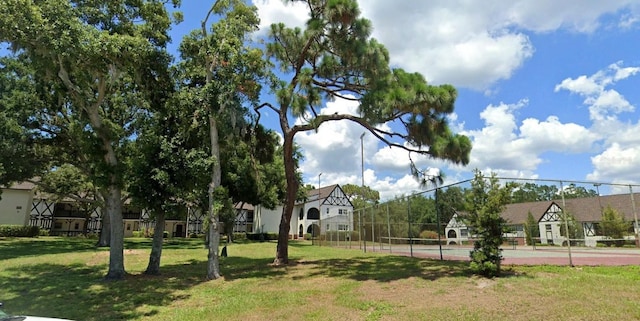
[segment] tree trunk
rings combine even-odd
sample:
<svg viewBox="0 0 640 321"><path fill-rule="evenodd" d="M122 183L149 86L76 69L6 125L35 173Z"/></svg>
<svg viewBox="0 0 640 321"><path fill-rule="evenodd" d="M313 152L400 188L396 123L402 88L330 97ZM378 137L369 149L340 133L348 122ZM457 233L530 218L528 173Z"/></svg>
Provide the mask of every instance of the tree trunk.
<svg viewBox="0 0 640 321"><path fill-rule="evenodd" d="M152 243L152 249L150 254L149 261L147 268L144 274L151 275L160 275L160 264L162 251L163 241L165 222L165 215L164 211L160 210L155 212L155 222L154 233Z"/></svg>
<svg viewBox="0 0 640 321"><path fill-rule="evenodd" d="M100 209L102 219L101 224L100 233L98 241L96 245L98 247L108 247L110 244L110 235L111 231L110 222L110 218L107 212L106 213L106 208L104 208Z"/></svg>
<svg viewBox="0 0 640 321"><path fill-rule="evenodd" d="M109 215L111 224L110 233L110 250L109 269L105 278L109 280L116 280L123 279L126 273L124 267L124 228L122 212L122 197L121 189L115 185L109 186L105 200L107 214Z"/></svg>
<svg viewBox="0 0 640 321"><path fill-rule="evenodd" d="M290 223L294 205L298 189L298 182L295 174L296 172L293 149L293 141L294 133L289 131L284 134L284 160L286 180L287 186L285 200L281 217L279 228L278 242L276 252L276 256L274 260L274 265L284 265L289 263L288 258L288 239L290 228Z"/></svg>
<svg viewBox="0 0 640 321"><path fill-rule="evenodd" d="M100 107L104 92L101 92L97 102L88 106L85 110L90 120L91 125L102 143L101 147L104 153L104 161L107 166L108 178L108 184L103 192L104 196L106 213L102 216L109 216L110 222L110 250L109 269L105 278L111 280L123 279L126 273L124 267L124 225L122 211L122 191L120 185L121 181L119 175L122 175L118 167L119 163L116 151L113 149L116 144L109 129L103 126L103 120L100 111Z"/></svg>
<svg viewBox="0 0 640 321"><path fill-rule="evenodd" d="M209 115L211 149L211 155L214 160L211 176L211 182L209 188L209 208L208 219L209 223L208 236L208 253L207 276L208 279L216 279L221 277L219 267L219 255L218 250L220 238L220 233L218 223L218 214L219 210L217 206L215 205L214 194L215 189L220 186L221 180L220 150L217 124L213 115Z"/></svg>

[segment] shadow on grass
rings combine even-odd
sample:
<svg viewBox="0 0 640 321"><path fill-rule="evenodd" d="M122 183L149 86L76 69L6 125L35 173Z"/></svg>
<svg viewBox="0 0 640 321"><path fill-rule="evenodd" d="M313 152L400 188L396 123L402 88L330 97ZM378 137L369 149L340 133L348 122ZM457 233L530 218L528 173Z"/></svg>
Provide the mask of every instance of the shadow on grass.
<svg viewBox="0 0 640 321"><path fill-rule="evenodd" d="M90 239L74 237L40 237L38 238L6 238L0 239L0 260L11 259L19 257L78 252L94 251L99 248L95 246L97 239ZM202 240L196 239L185 239L174 238L170 239L165 239L163 243L163 249L197 249L204 248L204 244ZM126 238L124 244L124 249L150 249L152 241L150 238ZM100 249L109 250L105 247Z"/></svg>
<svg viewBox="0 0 640 321"><path fill-rule="evenodd" d="M1 298L8 313L60 317L77 320L125 320L158 314L158 307L169 305L173 301L189 298L185 291L207 280L203 277L206 270L206 262L192 262L192 263L163 266L161 276L127 275L125 281L111 282L102 280L106 269L105 265L90 266L83 264L58 265L45 263L5 269L0 280L1 294L8 297Z"/></svg>
<svg viewBox="0 0 640 321"><path fill-rule="evenodd" d="M359 281L372 280L380 282L386 282L415 277L430 280L434 280L444 277L452 277L471 276L467 263L454 261L439 261L393 256L373 256L371 257L358 257L346 259L329 259L313 261L304 261L300 264L311 266L311 273L307 276L311 277L318 276L347 278Z"/></svg>
<svg viewBox="0 0 640 321"><path fill-rule="evenodd" d="M0 239L0 260L3 260L26 256L35 256L49 254L54 254L74 252L95 251L95 246L96 240L78 238L50 237L40 237L38 238L10 238Z"/></svg>

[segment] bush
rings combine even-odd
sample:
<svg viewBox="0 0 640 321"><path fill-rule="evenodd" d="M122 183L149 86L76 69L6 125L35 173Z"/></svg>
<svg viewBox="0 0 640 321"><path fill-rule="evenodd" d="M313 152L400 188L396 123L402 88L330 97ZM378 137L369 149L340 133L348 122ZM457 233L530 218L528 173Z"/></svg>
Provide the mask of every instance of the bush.
<svg viewBox="0 0 640 321"><path fill-rule="evenodd" d="M247 238L247 233L243 233L238 232L234 233L232 239L235 241L239 241L246 240Z"/></svg>
<svg viewBox="0 0 640 321"><path fill-rule="evenodd" d="M132 234L133 237L138 238L144 237L144 232L142 231L133 231Z"/></svg>
<svg viewBox="0 0 640 321"><path fill-rule="evenodd" d="M0 237L34 237L39 236L40 232L39 227L35 226L31 226L9 225L0 225Z"/></svg>
<svg viewBox="0 0 640 321"><path fill-rule="evenodd" d="M278 234L276 233L247 233L246 236L247 240L258 241L277 240L278 238Z"/></svg>
<svg viewBox="0 0 640 321"><path fill-rule="evenodd" d="M438 233L434 231L430 230L425 230L421 232L420 231L419 237L425 239L438 239Z"/></svg>

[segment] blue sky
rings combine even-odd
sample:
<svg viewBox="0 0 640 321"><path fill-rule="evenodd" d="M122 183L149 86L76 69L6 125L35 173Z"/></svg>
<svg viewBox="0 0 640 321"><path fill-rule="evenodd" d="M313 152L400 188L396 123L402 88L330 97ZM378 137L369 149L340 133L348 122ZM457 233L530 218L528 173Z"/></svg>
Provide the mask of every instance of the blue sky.
<svg viewBox="0 0 640 321"><path fill-rule="evenodd" d="M422 168L440 168L451 182L471 177L474 168L508 177L563 179L623 183L640 183L640 125L637 105L640 101L640 51L637 44L640 37L640 0L567 0L563 1L543 0L468 1L368 0L359 2L364 16L372 20L375 37L389 49L393 66L422 73L431 84L451 83L460 91L455 112L450 121L455 131L470 136L474 147L468 167L456 166L440 161L414 157ZM303 148L305 159L301 166L306 183L318 185L318 174L322 173L322 184L360 184L360 128L348 123L323 124L317 132L297 135L297 143ZM417 182L410 177L407 152L382 146L370 134L364 137L365 184L381 192L383 199L420 190ZM284 22L290 26L303 26L307 14L302 6L285 6L281 0L253 0L258 8L262 23L258 37L265 35L271 22ZM173 29L174 47L189 30L198 27L208 8L209 2L185 0L182 7L186 21ZM357 105L343 101L327 103L323 113L354 113ZM262 117L268 127L279 129L272 114Z"/></svg>

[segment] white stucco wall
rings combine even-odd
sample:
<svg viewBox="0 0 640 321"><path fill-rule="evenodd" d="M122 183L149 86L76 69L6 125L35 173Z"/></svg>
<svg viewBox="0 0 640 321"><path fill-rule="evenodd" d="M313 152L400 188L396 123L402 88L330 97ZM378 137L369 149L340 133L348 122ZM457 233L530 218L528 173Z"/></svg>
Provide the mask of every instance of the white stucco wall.
<svg viewBox="0 0 640 321"><path fill-rule="evenodd" d="M29 214L31 209L32 199L32 194L30 190L21 190L3 189L0 202L0 225L27 225L29 218Z"/></svg>
<svg viewBox="0 0 640 321"><path fill-rule="evenodd" d="M254 225L254 232L258 232L277 233L279 229L279 225L281 217L282 209L281 205L272 210L265 208L261 206L255 206ZM293 214L292 216L292 222L293 220Z"/></svg>

